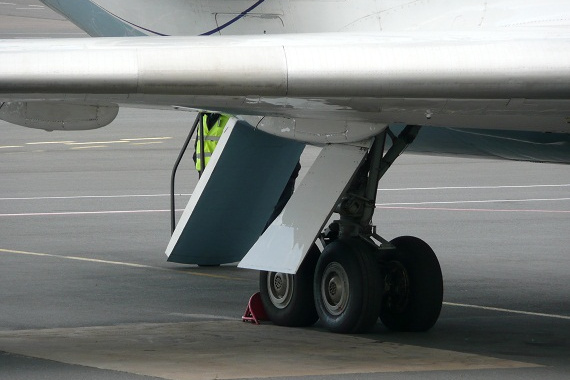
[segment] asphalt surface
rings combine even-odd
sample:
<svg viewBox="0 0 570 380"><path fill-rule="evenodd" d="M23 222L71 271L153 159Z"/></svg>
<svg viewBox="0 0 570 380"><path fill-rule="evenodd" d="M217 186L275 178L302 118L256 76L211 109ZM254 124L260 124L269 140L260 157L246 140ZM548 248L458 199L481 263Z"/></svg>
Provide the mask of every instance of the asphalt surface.
<svg viewBox="0 0 570 380"><path fill-rule="evenodd" d="M372 333L358 336L330 334L317 326L307 329L286 329L266 323L256 326L239 321L250 295L257 291L257 273L230 266L202 268L167 263L164 252L170 236L169 193L170 171L194 115L175 111L122 110L113 125L92 132L46 132L0 123L0 379L140 379L153 377L175 379L283 377L356 379L447 378L568 378L570 374L570 191L570 166L486 160L403 155L381 181L375 222L381 234L388 239L401 235L416 235L427 241L438 254L444 276L445 302L439 322L428 334L391 333L379 323ZM0 37L81 36L78 30L34 1L14 0L0 4ZM182 209L198 179L189 159L184 162L177 181L177 206ZM302 158L303 176L319 149L309 147Z"/></svg>

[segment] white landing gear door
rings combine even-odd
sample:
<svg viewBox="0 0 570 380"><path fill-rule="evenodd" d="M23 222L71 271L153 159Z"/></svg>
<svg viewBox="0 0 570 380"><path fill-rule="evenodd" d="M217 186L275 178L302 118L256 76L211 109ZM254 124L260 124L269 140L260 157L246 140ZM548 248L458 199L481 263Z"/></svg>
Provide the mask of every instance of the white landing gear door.
<svg viewBox="0 0 570 380"><path fill-rule="evenodd" d="M357 146L336 144L329 145L324 148L293 195L280 216L273 222L240 262L239 267L253 269L294 274L302 262L309 249L314 242L328 220L336 204L364 159L371 144L371 140Z"/></svg>

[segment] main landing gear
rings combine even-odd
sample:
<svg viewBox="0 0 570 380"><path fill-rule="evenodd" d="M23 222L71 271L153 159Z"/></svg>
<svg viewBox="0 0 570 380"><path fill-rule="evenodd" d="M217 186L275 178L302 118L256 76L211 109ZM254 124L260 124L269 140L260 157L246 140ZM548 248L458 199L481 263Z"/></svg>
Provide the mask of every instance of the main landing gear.
<svg viewBox="0 0 570 380"><path fill-rule="evenodd" d="M376 138L363 165L359 169L334 210L340 217L319 237L325 248L321 254L316 245L312 246L296 275L270 272L260 272L260 290L263 303L268 316L276 324L286 326L310 326L319 318L322 325L333 332L344 333L360 333L369 331L379 318L388 329L399 331L426 331L436 323L441 310L443 295L443 281L439 263L432 249L423 241L415 237L407 236L398 237L389 242L377 234L371 222L375 207L378 182L394 161L416 137L420 126L407 126L397 137L388 129ZM392 145L384 155L386 136L391 139Z"/></svg>

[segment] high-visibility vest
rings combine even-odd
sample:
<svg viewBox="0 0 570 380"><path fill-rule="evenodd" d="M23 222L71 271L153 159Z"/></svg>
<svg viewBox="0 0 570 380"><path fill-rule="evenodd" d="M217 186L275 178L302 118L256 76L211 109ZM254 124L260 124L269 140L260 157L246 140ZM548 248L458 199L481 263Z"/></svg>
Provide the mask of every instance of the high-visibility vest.
<svg viewBox="0 0 570 380"><path fill-rule="evenodd" d="M224 129L230 117L227 115L221 114L217 121L211 127L207 123L208 114L204 114L202 119L204 135L204 153L205 167L208 163ZM198 130L196 145L196 168L199 172L203 170L201 159L202 159L202 149L200 141L200 130Z"/></svg>

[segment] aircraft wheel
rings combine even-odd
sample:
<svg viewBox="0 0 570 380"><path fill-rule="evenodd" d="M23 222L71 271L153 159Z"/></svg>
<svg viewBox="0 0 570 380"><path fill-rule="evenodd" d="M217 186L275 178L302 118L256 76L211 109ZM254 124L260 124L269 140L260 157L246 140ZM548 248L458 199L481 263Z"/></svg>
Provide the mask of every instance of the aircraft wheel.
<svg viewBox="0 0 570 380"><path fill-rule="evenodd" d="M307 254L297 273L293 275L285 273L260 271L260 295L267 315L273 323L283 326L296 327L311 326L319 319L316 311L312 292L314 268L315 268L320 252L317 246L313 245Z"/></svg>
<svg viewBox="0 0 570 380"><path fill-rule="evenodd" d="M344 333L361 333L370 330L377 320L379 311L379 304L378 300L381 294L381 284L379 280L378 262L374 247L358 238L336 240L326 246L316 266L314 282L314 295L317 312L324 326L333 332Z"/></svg>
<svg viewBox="0 0 570 380"><path fill-rule="evenodd" d="M443 280L440 266L436 256L430 246L419 238L408 236L402 236L390 241L396 248L396 253L385 263L382 276L384 284L384 291L381 302L380 313L380 318L384 325L393 331L427 331L435 324L441 311L443 296Z"/></svg>

